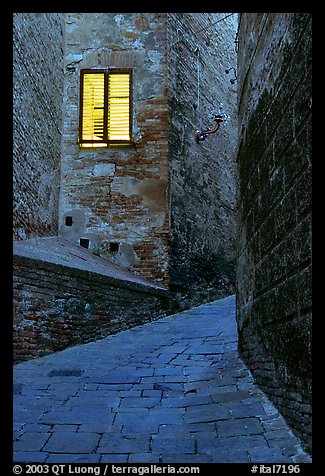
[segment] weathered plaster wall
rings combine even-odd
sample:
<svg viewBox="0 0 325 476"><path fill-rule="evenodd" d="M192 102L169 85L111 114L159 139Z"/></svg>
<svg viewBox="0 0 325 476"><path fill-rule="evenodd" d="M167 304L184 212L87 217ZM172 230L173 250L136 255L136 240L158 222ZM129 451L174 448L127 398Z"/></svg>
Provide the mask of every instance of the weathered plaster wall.
<svg viewBox="0 0 325 476"><path fill-rule="evenodd" d="M63 79L63 38L64 16L59 13L14 13L13 18L13 197L13 239L19 240L34 236L45 236L58 234L58 206L60 171L60 161Z"/></svg>
<svg viewBox="0 0 325 476"><path fill-rule="evenodd" d="M168 31L169 47L168 65L169 73L171 129L170 134L170 212L171 234L170 265L170 285L172 290L185 297L184 302L194 304L234 292L235 275L236 209L236 164L237 128L237 86L229 81L235 75L224 73L230 67L236 67L237 56L234 43L237 30L237 14L230 16L225 13L208 14L204 13L169 13ZM225 119L218 132L199 144L195 143L194 134L195 129L213 129L215 124L209 116L212 110L221 113Z"/></svg>
<svg viewBox="0 0 325 476"><path fill-rule="evenodd" d="M64 135L62 165L62 182L60 202L60 235L77 242L82 238L90 239L90 249L144 276L166 284L171 280L173 289L182 294L195 294L195 302L215 297L219 291L233 291L234 277L235 201L236 87L231 85L224 70L236 62L234 43L237 23L236 15L224 20L217 28L210 25L226 14L161 14L155 13L137 14L75 14L67 14L66 29ZM77 143L80 68L133 67L134 146L128 149L80 150ZM204 144L196 144L193 133L196 128L214 126L208 116L213 108L225 114L227 119L217 137L211 137ZM198 103L196 70L199 61L201 83ZM119 243L119 251L110 251L110 243ZM73 226L67 226L65 222L66 216L72 216ZM182 34L188 41L173 46ZM197 47L201 49L198 57L192 49ZM210 27L199 35L194 32Z"/></svg>
<svg viewBox="0 0 325 476"><path fill-rule="evenodd" d="M169 237L168 208L168 138L169 134L166 49L167 35L167 18L165 13L125 13L121 14L103 13L68 13L66 19L64 109L64 125L60 206L60 234L77 243L82 238L89 239L89 247L92 251L142 275L166 284L168 280L168 243ZM133 68L133 136L134 146L129 148L91 149L80 149L78 145L79 93L80 68L104 68ZM73 226L65 226L65 216L72 216ZM119 243L119 251L110 251L110 243Z"/></svg>
<svg viewBox="0 0 325 476"><path fill-rule="evenodd" d="M308 449L311 445L311 199L311 15L306 13L250 13L241 15L239 34L239 52L238 61L239 95L240 145L238 158L239 178L239 202L238 233L239 255L237 275L237 315L239 334L239 343L241 354L252 370L257 382L276 404L292 427L303 439Z"/></svg>

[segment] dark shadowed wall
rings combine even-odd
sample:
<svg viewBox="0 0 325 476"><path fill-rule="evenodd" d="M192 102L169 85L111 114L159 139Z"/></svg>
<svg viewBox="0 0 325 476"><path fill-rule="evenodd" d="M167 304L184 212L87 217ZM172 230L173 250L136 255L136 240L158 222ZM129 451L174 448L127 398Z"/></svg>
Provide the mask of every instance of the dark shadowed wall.
<svg viewBox="0 0 325 476"><path fill-rule="evenodd" d="M38 236L48 236L58 234L58 208L60 173L61 135L63 80L63 41L64 15L60 13L15 13L13 17L13 180L14 201L13 206L13 237L17 240Z"/></svg>
<svg viewBox="0 0 325 476"><path fill-rule="evenodd" d="M185 297L184 302L195 304L234 292L235 274L236 212L236 167L237 133L237 86L229 81L234 77L233 71L227 75L224 70L236 66L237 57L235 41L237 29L237 14L231 15L224 13L209 14L205 13L169 13L168 31L169 45L168 65L169 71L170 105L170 223L171 233L170 256L170 286L173 291ZM217 133L209 135L204 142L196 143L194 139L194 130L214 129L215 123L209 115L213 112L220 113L225 119Z"/></svg>
<svg viewBox="0 0 325 476"><path fill-rule="evenodd" d="M307 447L311 448L311 15L306 13L241 13L239 32L239 49L238 58L240 145L238 158L239 180L239 200L238 233L239 255L237 274L237 314L240 352L252 370L257 382L278 407L292 427L303 439Z"/></svg>

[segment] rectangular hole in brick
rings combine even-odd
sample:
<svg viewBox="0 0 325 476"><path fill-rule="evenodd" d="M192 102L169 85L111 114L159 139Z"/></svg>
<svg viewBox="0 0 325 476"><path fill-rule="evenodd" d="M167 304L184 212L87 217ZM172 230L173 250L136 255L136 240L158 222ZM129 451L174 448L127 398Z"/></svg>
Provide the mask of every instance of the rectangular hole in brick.
<svg viewBox="0 0 325 476"><path fill-rule="evenodd" d="M72 226L73 223L72 216L66 216L65 219L65 225L69 227Z"/></svg>
<svg viewBox="0 0 325 476"><path fill-rule="evenodd" d="M89 239L81 238L80 239L80 246L85 248L88 249L89 247Z"/></svg>
<svg viewBox="0 0 325 476"><path fill-rule="evenodd" d="M119 250L119 243L115 242L110 242L109 246L110 252L118 252Z"/></svg>

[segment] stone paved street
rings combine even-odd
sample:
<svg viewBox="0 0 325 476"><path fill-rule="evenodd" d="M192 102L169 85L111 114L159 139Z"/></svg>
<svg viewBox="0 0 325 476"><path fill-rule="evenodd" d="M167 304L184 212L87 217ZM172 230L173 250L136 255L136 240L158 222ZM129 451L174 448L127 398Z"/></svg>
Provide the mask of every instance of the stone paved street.
<svg viewBox="0 0 325 476"><path fill-rule="evenodd" d="M258 387L254 384L250 373L238 355L235 314L235 295L116 334L104 339L16 365L14 371L14 462L78 463L184 463L227 462L298 463L311 461L278 412Z"/></svg>

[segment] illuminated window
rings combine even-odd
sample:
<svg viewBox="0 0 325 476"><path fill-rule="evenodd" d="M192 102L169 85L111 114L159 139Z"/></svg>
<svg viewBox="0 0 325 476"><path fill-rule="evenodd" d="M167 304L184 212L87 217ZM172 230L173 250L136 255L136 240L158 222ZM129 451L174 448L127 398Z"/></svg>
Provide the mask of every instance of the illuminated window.
<svg viewBox="0 0 325 476"><path fill-rule="evenodd" d="M81 70L80 110L79 141L80 147L107 147L117 145L127 145L131 143L132 139L131 83L131 70Z"/></svg>

